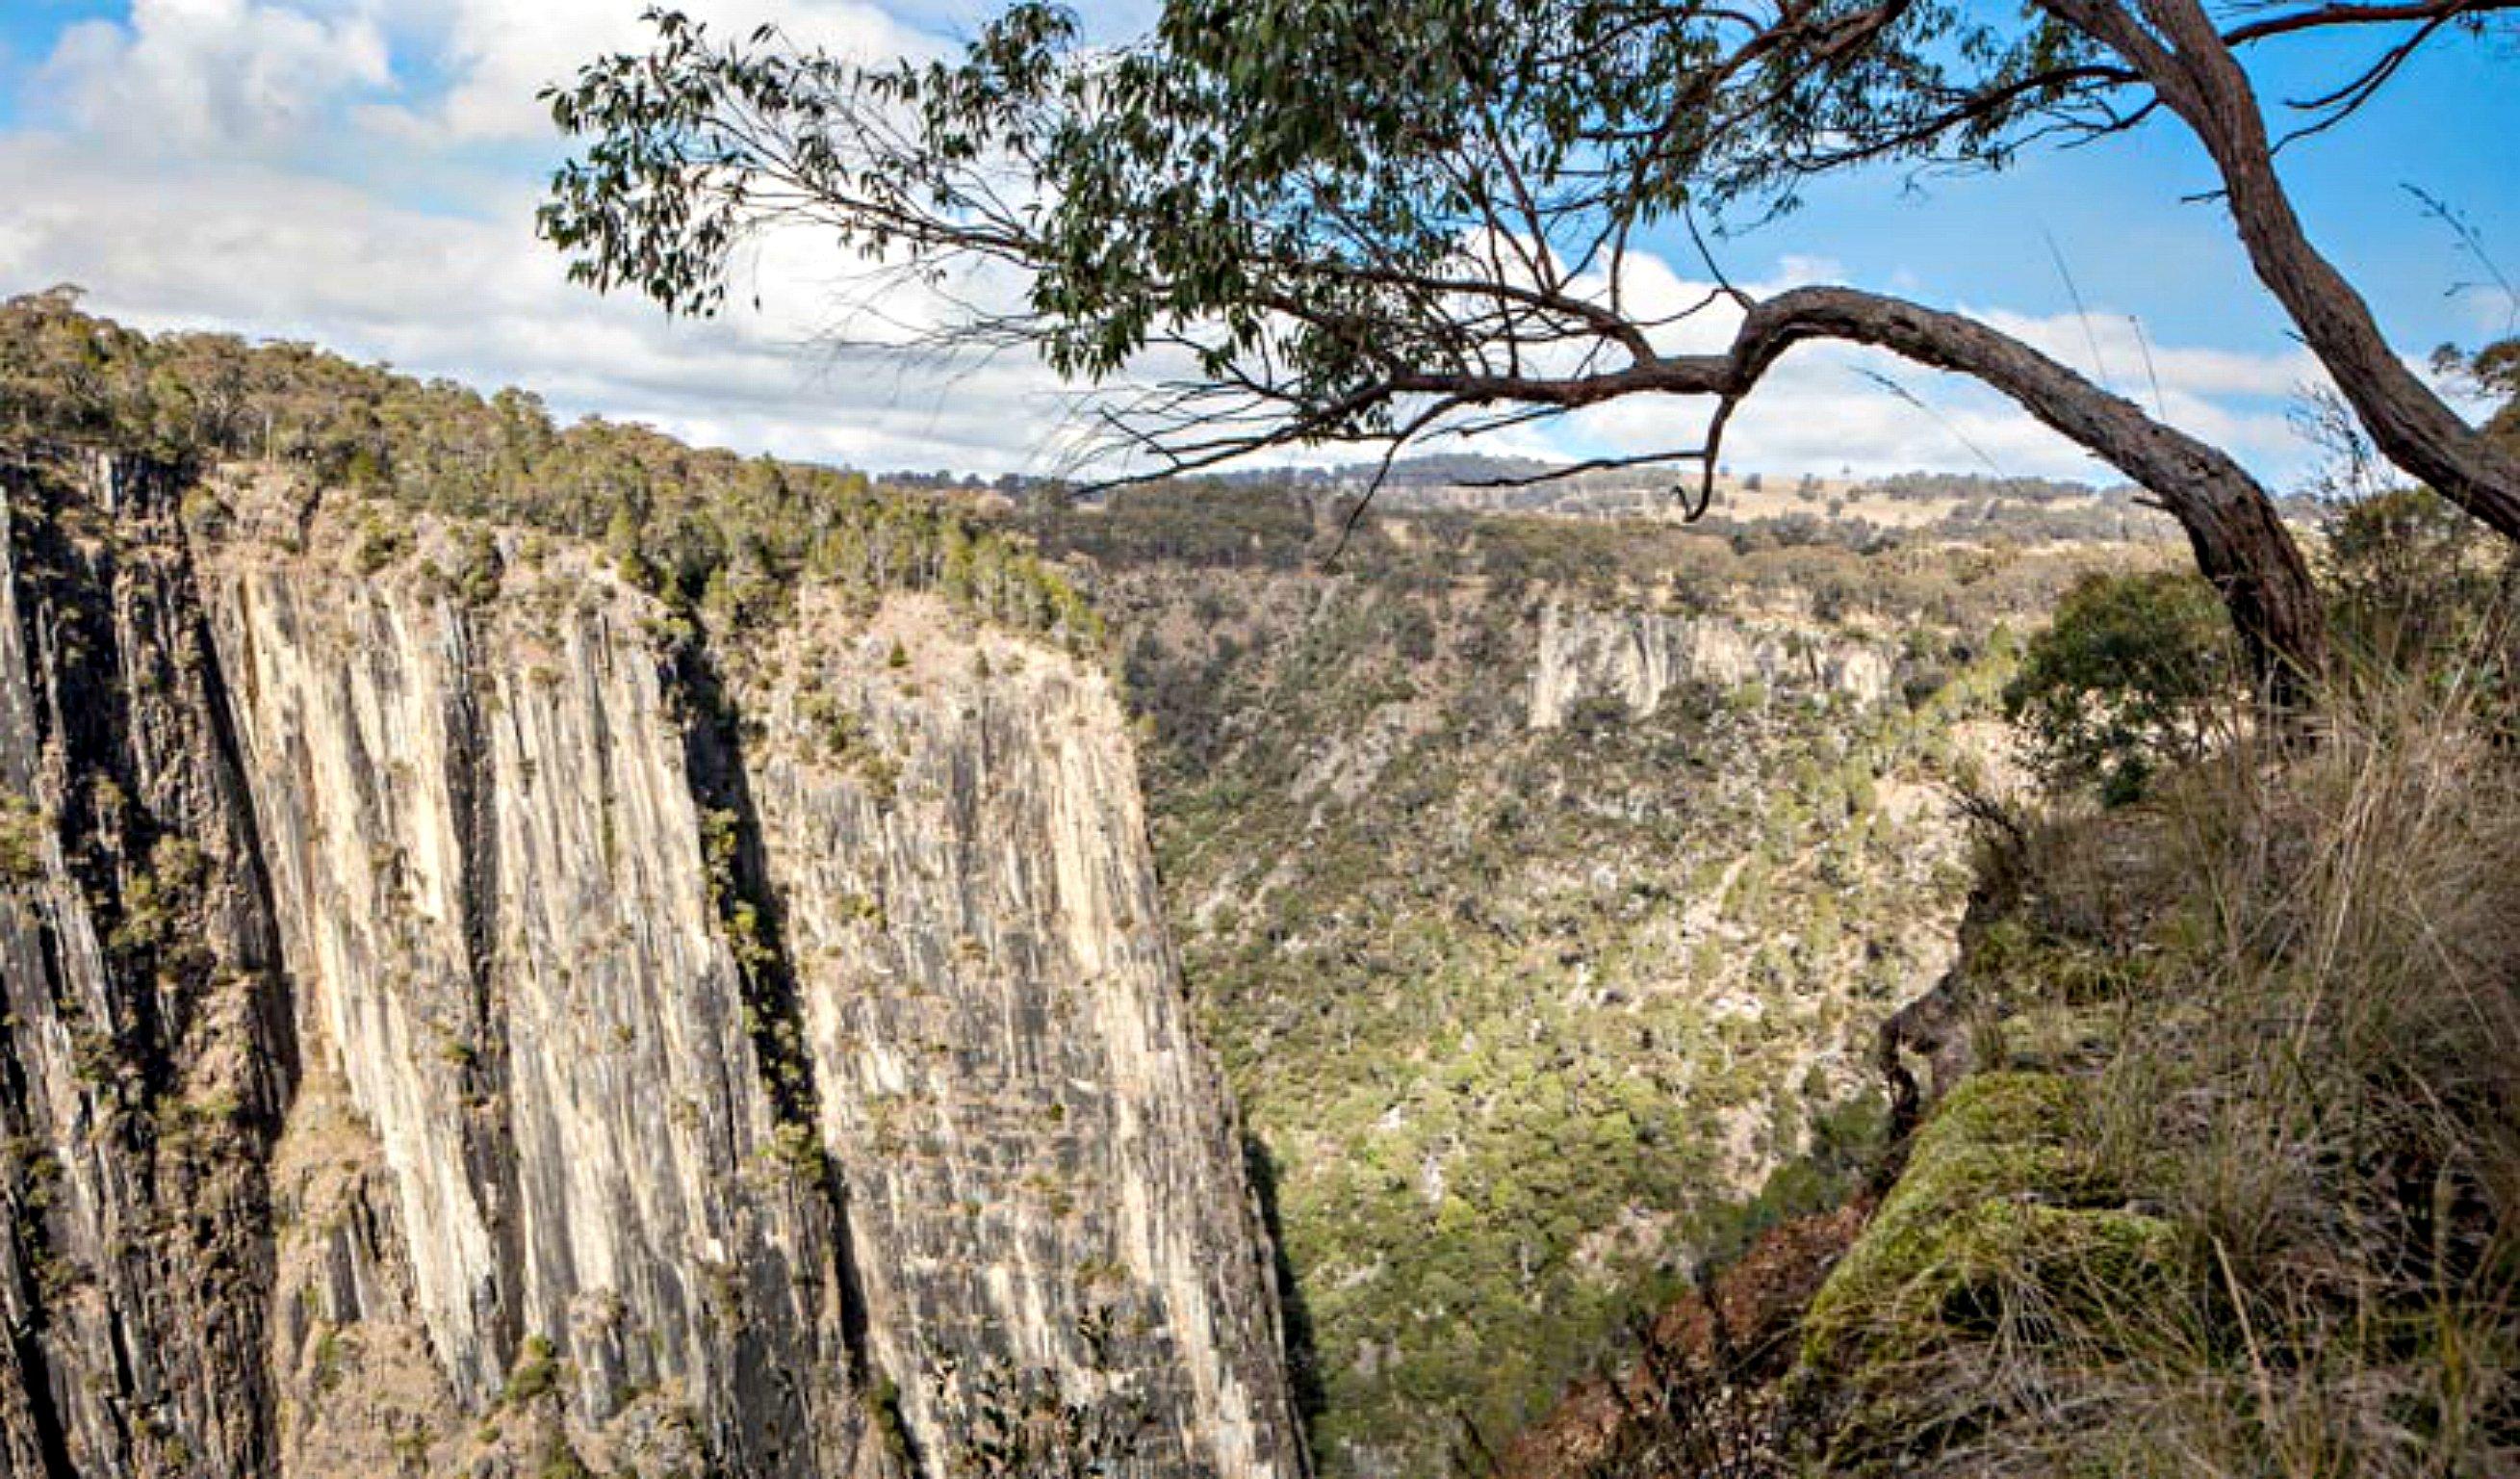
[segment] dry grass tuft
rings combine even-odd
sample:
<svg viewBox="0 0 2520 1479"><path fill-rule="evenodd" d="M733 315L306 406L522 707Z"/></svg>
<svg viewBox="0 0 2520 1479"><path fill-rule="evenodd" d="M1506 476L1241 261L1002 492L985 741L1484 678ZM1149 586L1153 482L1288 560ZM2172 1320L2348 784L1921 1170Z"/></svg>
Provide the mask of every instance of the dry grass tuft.
<svg viewBox="0 0 2520 1479"><path fill-rule="evenodd" d="M1932 1293L1930 1329L1882 1325L1901 1301L1879 1291L1851 1317L1872 1354L1841 1378L1850 1405L1831 1456L1849 1467L1918 1466L1943 1472L2225 1475L2453 1475L2520 1470L2520 771L2464 673L2422 675L2362 674L2332 698L2318 746L2295 754L2249 739L2167 781L2141 809L2025 827L1977 954L2009 1012L2002 1035L2012 1065L2069 1074L2081 1122L2009 1167L1997 1191L1894 1223L1895 1194L1874 1233L1905 1236L1902 1294ZM2062 1237L1987 1238L2030 1214L2081 1234L2124 1218L2147 1239L2089 1240L2108 1257L2083 1257ZM1935 1154L2002 1165L2007 1147L1994 1140L1935 1146Z"/></svg>

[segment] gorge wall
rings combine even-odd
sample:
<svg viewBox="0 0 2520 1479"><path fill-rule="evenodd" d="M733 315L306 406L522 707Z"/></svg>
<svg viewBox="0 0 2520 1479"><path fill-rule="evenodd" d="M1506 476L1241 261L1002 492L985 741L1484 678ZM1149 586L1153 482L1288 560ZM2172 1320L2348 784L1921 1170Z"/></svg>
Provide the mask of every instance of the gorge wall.
<svg viewBox="0 0 2520 1479"><path fill-rule="evenodd" d="M1734 690L1749 685L1847 700L1860 705L1877 704L1890 695L1895 654L1876 641L1814 626L1636 610L1598 611L1552 601L1542 610L1531 682L1530 722L1533 728L1555 728L1584 698L1615 698L1630 715L1652 715L1667 696L1695 684Z"/></svg>
<svg viewBox="0 0 2520 1479"><path fill-rule="evenodd" d="M1044 1464L1092 1454L1129 1476L1300 1473L1270 1263L1230 1103L1192 1040L1163 922L1122 712L1094 665L910 592L869 601L806 584L789 618L756 640L714 640L581 545L452 520L409 519L269 471L192 484L145 461L83 457L9 469L0 601L0 952L8 1008L0 1066L1 1453L12 1474L947 1474L989 1445Z"/></svg>

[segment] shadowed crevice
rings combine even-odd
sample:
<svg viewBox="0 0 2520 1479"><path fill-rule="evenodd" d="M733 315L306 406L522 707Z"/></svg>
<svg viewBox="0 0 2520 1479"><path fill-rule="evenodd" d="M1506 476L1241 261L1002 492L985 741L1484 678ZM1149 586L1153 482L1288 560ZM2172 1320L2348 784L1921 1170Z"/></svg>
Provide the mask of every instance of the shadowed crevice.
<svg viewBox="0 0 2520 1479"><path fill-rule="evenodd" d="M749 1039L780 1130L815 1149L799 1169L818 1189L828 1218L850 1389L873 1407L889 1383L874 1363L865 1292L849 1219L849 1187L841 1166L821 1149L820 1098L803 1020L798 982L788 941L784 905L769 873L761 823L743 746L742 721L705 637L696 632L673 650L669 676L680 704L687 774L702 814L701 846L717 919L737 965ZM904 1423L885 1423L913 1475L926 1472L915 1439ZM746 1352L763 1363L762 1380L740 1383L750 1390L792 1390L768 1364L772 1352Z"/></svg>

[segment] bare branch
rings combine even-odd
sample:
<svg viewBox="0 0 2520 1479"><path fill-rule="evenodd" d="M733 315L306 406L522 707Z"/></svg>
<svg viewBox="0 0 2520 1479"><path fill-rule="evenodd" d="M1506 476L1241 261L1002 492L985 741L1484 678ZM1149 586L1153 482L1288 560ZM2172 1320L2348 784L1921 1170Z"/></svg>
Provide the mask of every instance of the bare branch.
<svg viewBox="0 0 2520 1479"><path fill-rule="evenodd" d="M1670 462L1708 459L1709 453L1705 447L1626 456L1591 458L1535 474L1477 479L1464 482L1462 486L1484 488L1508 488L1538 485L1596 472L1664 464Z"/></svg>

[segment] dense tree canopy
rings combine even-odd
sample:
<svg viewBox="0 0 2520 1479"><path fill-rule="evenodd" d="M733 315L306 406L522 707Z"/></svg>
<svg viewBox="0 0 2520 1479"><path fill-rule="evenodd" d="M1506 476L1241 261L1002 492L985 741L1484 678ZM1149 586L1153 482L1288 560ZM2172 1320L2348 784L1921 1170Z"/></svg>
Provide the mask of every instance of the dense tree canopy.
<svg viewBox="0 0 2520 1479"><path fill-rule="evenodd" d="M2029 758L2050 783L2062 787L2092 786L2107 804L2137 800L2156 770L2195 762L2205 755L2230 714L2229 631L2205 585L2184 573L2153 572L2127 576L2090 575L2066 594L2049 625L2033 638L2003 695L2006 712L2028 741Z"/></svg>
<svg viewBox="0 0 2520 1479"><path fill-rule="evenodd" d="M719 303L732 251L757 232L796 223L831 231L879 285L996 270L1018 286L1008 306L972 309L945 331L963 343L1034 345L1060 373L1133 387L1103 406L1104 444L1134 468L1188 470L1289 443L1399 443L1439 429L1479 430L1654 391L1709 399L1705 435L1660 457L1713 465L1727 416L1785 350L1814 338L1859 343L1983 381L2150 489L2180 521L2266 675L2280 682L2320 662L2324 636L2305 567L2261 486L2235 462L1986 323L1880 295L1817 284L1760 300L1725 285L1691 305L1638 304L1624 266L1641 234L1787 208L1812 178L1853 165L1994 166L2029 146L2102 138L2168 117L2204 146L2251 262L2384 454L2505 534L2520 536L2520 461L2470 427L2391 349L2366 305L2309 241L2272 168L2279 147L2348 118L2425 43L2493 41L2517 0L2271 5L2220 23L2195 0L2040 0L2020 10L1921 0L1171 0L1151 36L1115 50L1081 47L1073 16L1025 0L950 60L864 67L793 45L773 29L726 45L678 14L658 12L652 52L599 60L551 99L558 122L586 146L557 178L542 223L584 281L638 290L682 312ZM2272 137L2245 60L2272 39L2319 29L2370 34L2375 59ZM1732 326L1728 347L1670 353L1673 324L1700 315Z"/></svg>

